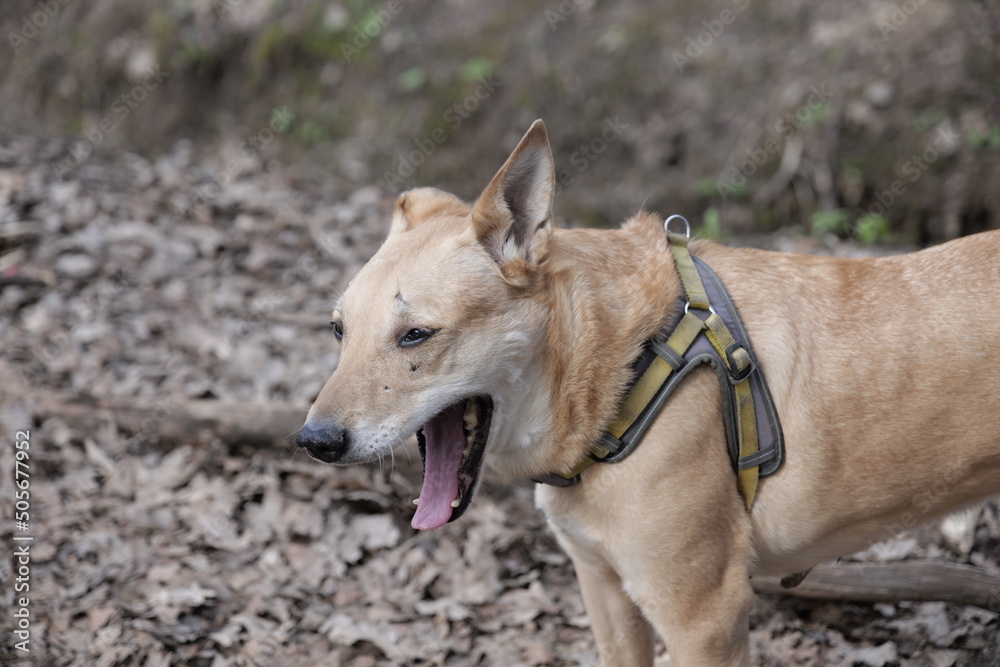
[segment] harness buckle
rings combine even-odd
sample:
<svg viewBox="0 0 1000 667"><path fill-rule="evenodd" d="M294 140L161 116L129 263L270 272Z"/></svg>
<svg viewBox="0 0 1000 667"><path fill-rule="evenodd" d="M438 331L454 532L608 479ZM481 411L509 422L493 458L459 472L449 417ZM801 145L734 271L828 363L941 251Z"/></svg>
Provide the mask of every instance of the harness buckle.
<svg viewBox="0 0 1000 667"><path fill-rule="evenodd" d="M726 359L729 366L729 380L732 385L738 384L745 380L757 367L753 358L749 353L740 343L736 342L729 346L725 351ZM739 366L733 354L738 350L743 350L747 355L748 362L746 366L743 370L739 370Z"/></svg>

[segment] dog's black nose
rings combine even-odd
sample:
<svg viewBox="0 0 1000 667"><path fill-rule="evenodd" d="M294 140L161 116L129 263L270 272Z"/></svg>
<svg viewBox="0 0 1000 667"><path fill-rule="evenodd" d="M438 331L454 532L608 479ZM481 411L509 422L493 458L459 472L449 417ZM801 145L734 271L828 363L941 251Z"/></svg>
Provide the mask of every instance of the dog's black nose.
<svg viewBox="0 0 1000 667"><path fill-rule="evenodd" d="M347 435L345 431L330 424L319 423L315 424L307 422L298 434L296 441L297 445L305 448L311 457L322 462L331 463L335 462L343 456L347 449Z"/></svg>

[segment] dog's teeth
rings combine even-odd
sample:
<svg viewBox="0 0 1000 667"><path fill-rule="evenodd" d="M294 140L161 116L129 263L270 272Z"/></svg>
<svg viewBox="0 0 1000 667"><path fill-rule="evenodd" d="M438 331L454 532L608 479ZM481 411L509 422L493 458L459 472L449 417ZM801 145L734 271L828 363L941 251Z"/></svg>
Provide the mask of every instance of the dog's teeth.
<svg viewBox="0 0 1000 667"><path fill-rule="evenodd" d="M473 400L468 400L466 404L463 416L464 425L466 430L473 431L478 424L478 419L476 405Z"/></svg>
<svg viewBox="0 0 1000 667"><path fill-rule="evenodd" d="M457 498L451 502L451 507L453 508L457 508L460 504L460 500Z"/></svg>
<svg viewBox="0 0 1000 667"><path fill-rule="evenodd" d="M414 505L419 505L419 498L416 498L412 501Z"/></svg>

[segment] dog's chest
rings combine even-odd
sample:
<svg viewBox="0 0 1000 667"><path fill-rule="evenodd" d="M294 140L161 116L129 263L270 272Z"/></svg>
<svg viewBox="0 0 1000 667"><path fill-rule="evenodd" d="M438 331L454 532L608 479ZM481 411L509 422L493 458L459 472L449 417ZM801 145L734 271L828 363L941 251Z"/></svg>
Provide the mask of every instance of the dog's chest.
<svg viewBox="0 0 1000 667"><path fill-rule="evenodd" d="M566 497L574 491L569 492L544 485L537 485L535 495L536 506L544 512L555 533L562 539L568 539L578 548L605 555L608 536L602 526L600 519L585 502L573 502Z"/></svg>

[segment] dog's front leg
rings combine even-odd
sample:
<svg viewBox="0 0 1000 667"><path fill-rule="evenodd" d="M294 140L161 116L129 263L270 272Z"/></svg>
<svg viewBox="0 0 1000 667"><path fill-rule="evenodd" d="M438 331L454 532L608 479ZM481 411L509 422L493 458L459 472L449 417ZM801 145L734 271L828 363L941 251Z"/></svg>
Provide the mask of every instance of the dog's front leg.
<svg viewBox="0 0 1000 667"><path fill-rule="evenodd" d="M733 563L713 562L710 554L691 554L691 562L682 565L680 560L673 561L676 565L668 566L669 560L661 565L663 569L651 567L645 572L632 572L626 576L626 589L664 638L673 665L680 667L748 667L750 663L748 618L754 598L745 567ZM663 571L672 566L672 572Z"/></svg>
<svg viewBox="0 0 1000 667"><path fill-rule="evenodd" d="M608 561L594 550L577 542L553 525L554 530L563 548L570 556L574 565L602 665L637 667L652 666L654 661L654 631L640 610L624 591L622 579Z"/></svg>

